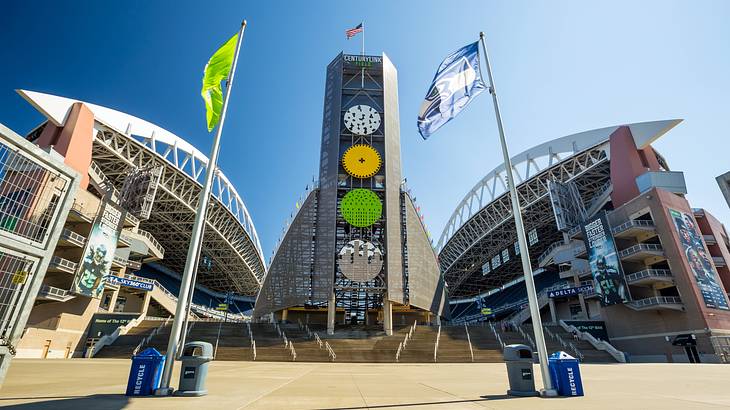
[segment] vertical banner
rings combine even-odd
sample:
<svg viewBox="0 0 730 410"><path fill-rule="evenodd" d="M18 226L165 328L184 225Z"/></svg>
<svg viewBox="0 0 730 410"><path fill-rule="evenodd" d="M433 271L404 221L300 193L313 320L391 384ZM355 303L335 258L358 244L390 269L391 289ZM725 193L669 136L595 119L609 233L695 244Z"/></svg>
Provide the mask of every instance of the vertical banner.
<svg viewBox="0 0 730 410"><path fill-rule="evenodd" d="M83 254L83 258L75 276L71 291L80 295L96 298L100 298L104 285L104 277L110 274L110 269L117 245L118 238L123 226L125 212L111 204L108 199L103 199L100 208L92 227Z"/></svg>
<svg viewBox="0 0 730 410"><path fill-rule="evenodd" d="M698 230L694 219L692 215L672 209L668 209L679 237L682 251L691 269L696 283L702 295L706 307L726 310L730 310L722 288L719 282L717 273L708 256L702 236Z"/></svg>
<svg viewBox="0 0 730 410"><path fill-rule="evenodd" d="M594 281L594 287L602 306L607 306L624 303L629 301L628 287L625 281L613 236L605 212L596 217L587 220L582 226L583 233L589 262Z"/></svg>

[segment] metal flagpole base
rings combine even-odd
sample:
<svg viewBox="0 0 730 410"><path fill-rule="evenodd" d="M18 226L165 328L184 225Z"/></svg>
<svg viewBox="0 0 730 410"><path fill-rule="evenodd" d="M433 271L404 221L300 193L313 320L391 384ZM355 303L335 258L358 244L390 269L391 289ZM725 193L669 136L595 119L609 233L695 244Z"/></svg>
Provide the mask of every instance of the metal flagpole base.
<svg viewBox="0 0 730 410"><path fill-rule="evenodd" d="M154 395L157 396L169 396L173 394L174 390L174 388L170 387L162 387L155 390Z"/></svg>
<svg viewBox="0 0 730 410"><path fill-rule="evenodd" d="M539 394L540 392L540 397L545 398L558 397L558 394L556 389L540 389Z"/></svg>

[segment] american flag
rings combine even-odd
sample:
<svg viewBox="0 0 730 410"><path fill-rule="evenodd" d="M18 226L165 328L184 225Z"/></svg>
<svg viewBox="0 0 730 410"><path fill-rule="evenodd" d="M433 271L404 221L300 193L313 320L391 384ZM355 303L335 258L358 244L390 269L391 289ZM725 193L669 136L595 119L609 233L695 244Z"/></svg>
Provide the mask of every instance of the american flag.
<svg viewBox="0 0 730 410"><path fill-rule="evenodd" d="M363 31L362 24L361 22L360 24L355 27L351 29L346 30L346 35L348 40L353 37L357 34Z"/></svg>

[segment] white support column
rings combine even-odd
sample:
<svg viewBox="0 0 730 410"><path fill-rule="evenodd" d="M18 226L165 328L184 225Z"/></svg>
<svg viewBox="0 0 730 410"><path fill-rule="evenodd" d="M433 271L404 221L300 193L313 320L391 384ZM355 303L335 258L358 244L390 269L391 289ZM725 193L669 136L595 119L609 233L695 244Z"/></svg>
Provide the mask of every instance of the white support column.
<svg viewBox="0 0 730 410"><path fill-rule="evenodd" d="M551 318L552 323L558 323L555 303L553 298L549 298L549 306Z"/></svg>
<svg viewBox="0 0 730 410"><path fill-rule="evenodd" d="M384 298L383 305L383 322L384 330L387 336L391 336L393 332L392 319L392 302Z"/></svg>
<svg viewBox="0 0 730 410"><path fill-rule="evenodd" d="M327 332L330 336L334 334L335 326L336 304L335 296L334 292L331 292L327 307Z"/></svg>

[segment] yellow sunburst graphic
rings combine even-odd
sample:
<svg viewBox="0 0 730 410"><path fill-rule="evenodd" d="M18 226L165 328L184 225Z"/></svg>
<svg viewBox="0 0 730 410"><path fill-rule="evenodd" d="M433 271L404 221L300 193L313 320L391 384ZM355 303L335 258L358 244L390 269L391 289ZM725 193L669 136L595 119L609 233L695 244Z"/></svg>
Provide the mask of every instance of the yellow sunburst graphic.
<svg viewBox="0 0 730 410"><path fill-rule="evenodd" d="M365 144L355 144L347 149L343 155L342 162L345 171L352 176L358 178L369 178L375 175L381 167L382 160L380 155L372 146Z"/></svg>

